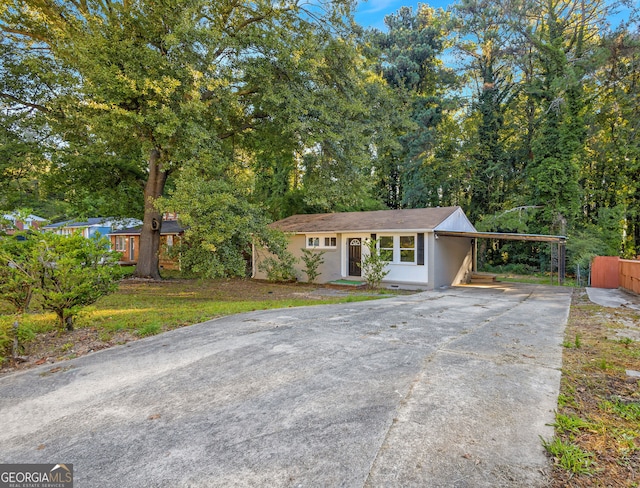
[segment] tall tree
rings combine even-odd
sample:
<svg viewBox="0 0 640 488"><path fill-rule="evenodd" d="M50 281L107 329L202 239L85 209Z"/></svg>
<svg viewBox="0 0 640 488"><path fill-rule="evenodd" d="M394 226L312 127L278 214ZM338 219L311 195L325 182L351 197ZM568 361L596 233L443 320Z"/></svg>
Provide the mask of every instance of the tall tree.
<svg viewBox="0 0 640 488"><path fill-rule="evenodd" d="M541 215L542 226L539 231L565 233L567 221L571 227L579 216L581 192L579 181L580 164L584 158L584 147L586 139L585 115L590 101L584 91L584 80L591 68L590 60L598 33L598 26L604 19L605 11L604 0L594 0L589 2L574 0L536 0L530 4L527 13L528 24L522 28L527 39L535 49L538 75L527 88L539 107L536 133L532 142L532 159L527 168L530 188L530 203L544 206Z"/></svg>
<svg viewBox="0 0 640 488"><path fill-rule="evenodd" d="M440 57L449 45L450 15L442 10L435 10L421 3L416 11L409 7L402 7L395 13L385 17L388 32L373 31L370 37L380 51L380 68L384 77L396 93L398 111L407 113L412 125L399 125L398 140L401 146L381 155L379 173L384 190L387 205L392 207L438 205L438 183L430 178L432 170L429 166L437 152L439 137L438 125L456 108L456 102L445 95L458 81L450 68L445 67Z"/></svg>
<svg viewBox="0 0 640 488"><path fill-rule="evenodd" d="M461 53L466 72L473 83L473 99L470 111L476 122L472 130L473 135L466 149L471 166L469 170L470 177L469 186L470 198L468 209L470 217L474 220L499 211L510 198L509 193L512 189L513 181L517 176L507 149L507 129L505 119L511 102L518 92L517 80L514 74L514 59L513 32L503 11L504 7L499 2L484 0L462 0L453 7L458 26L459 39L456 43L457 50Z"/></svg>
<svg viewBox="0 0 640 488"><path fill-rule="evenodd" d="M640 214L640 109L637 102L640 92L640 35L632 32L625 26L621 27L603 38L602 43L604 58L595 75L591 90L594 109L588 124L587 145L587 156L581 168L581 181L583 188L582 213L585 227L602 229L610 248L628 257L636 256L639 248L640 238L640 226L637 219Z"/></svg>
<svg viewBox="0 0 640 488"><path fill-rule="evenodd" d="M136 275L159 278L158 253L162 219L155 203L163 194L169 177L178 173L185 163L198 157L200 150L232 145L235 138L278 115L262 108L290 109L286 103L270 103L279 96L277 91L292 78L305 76L299 69L299 60L313 56L308 39L325 37L342 29L351 7L349 0L311 3L288 0L258 0L254 2L189 0L146 1L84 0L11 0L0 8L0 28L3 43L19 46L22 65L48 61L60 80L42 103L32 100L30 94L17 91L2 92L3 99L24 107L37 106L61 141L52 159L68 174L75 175L108 173L114 175L108 186L116 189L120 181L128 193L137 186L141 191L144 214Z"/></svg>

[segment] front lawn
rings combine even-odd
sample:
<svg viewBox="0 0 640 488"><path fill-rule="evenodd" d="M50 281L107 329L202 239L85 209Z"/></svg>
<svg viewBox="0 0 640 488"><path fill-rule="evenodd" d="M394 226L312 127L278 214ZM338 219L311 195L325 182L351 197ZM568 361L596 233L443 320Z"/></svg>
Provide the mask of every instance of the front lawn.
<svg viewBox="0 0 640 488"><path fill-rule="evenodd" d="M0 300L0 359L4 371L76 357L83 354L176 328L227 315L258 310L367 300L383 296L364 294L355 292L344 295L328 296L318 293L318 286L295 283L281 284L239 279L217 280L195 280L173 279L160 282L131 280L124 280L115 294L101 298L95 305L84 308L75 321L75 330L71 332L60 331L54 313L42 313L37 310L37 297L34 301L33 311L19 318L19 351L20 361L16 364L11 360L14 334L11 328L17 316L10 314L9 306Z"/></svg>

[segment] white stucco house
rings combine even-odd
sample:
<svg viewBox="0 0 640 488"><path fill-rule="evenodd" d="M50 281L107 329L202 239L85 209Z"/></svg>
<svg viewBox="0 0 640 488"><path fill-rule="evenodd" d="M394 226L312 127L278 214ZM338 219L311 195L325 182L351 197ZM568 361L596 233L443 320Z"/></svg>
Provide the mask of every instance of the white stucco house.
<svg viewBox="0 0 640 488"><path fill-rule="evenodd" d="M467 282L473 268L473 238L438 234L438 232L477 232L460 207L445 207L302 215L295 215L273 223L272 227L286 232L289 236L288 250L299 259L302 254L301 249L311 249L324 252L320 275L316 282L327 283L340 280L365 281L366 277L362 276L361 263L368 250L366 243L368 239L378 239L378 249L384 249L390 257L387 267L389 272L382 284L388 285L409 285L428 290ZM266 274L259 269L259 263L269 254L264 250L253 246L253 278L266 280ZM304 264L300 259L296 268L299 281L305 281Z"/></svg>

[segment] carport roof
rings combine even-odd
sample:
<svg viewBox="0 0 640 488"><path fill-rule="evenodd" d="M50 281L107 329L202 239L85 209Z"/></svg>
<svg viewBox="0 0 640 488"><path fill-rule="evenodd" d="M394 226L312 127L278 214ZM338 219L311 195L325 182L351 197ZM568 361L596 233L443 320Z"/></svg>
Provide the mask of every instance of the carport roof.
<svg viewBox="0 0 640 488"><path fill-rule="evenodd" d="M562 243L566 242L566 236L530 234L510 233L480 232L470 232L448 231L436 231L436 234L440 236L466 237L471 238L484 238L504 240L534 241L541 242L549 242Z"/></svg>
<svg viewBox="0 0 640 488"><path fill-rule="evenodd" d="M461 208L457 206L451 207L436 207L416 209L407 209L317 214L302 214L294 215L273 223L269 225L284 232L331 232L408 230L421 231L433 230L440 224Z"/></svg>

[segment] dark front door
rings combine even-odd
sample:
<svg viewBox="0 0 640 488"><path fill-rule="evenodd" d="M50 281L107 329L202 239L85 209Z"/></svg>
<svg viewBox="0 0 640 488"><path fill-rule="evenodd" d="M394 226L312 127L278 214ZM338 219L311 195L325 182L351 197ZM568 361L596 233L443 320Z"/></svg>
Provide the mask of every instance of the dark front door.
<svg viewBox="0 0 640 488"><path fill-rule="evenodd" d="M349 276L361 276L361 240L358 238L348 238L349 258Z"/></svg>

